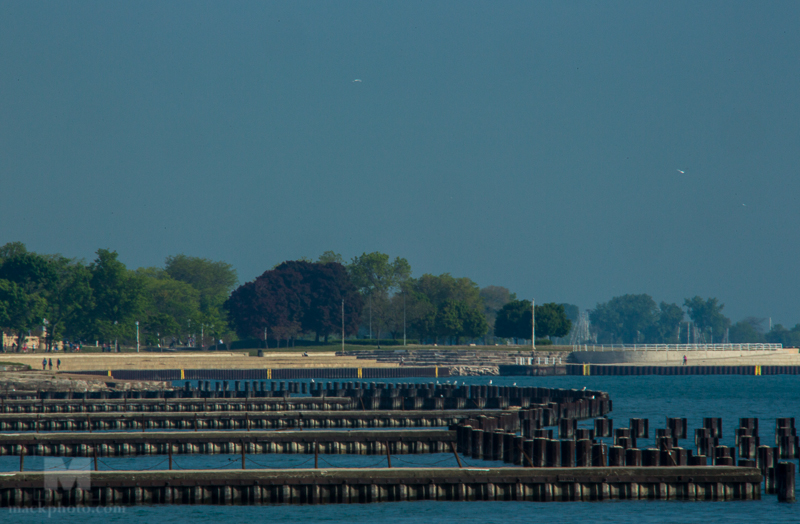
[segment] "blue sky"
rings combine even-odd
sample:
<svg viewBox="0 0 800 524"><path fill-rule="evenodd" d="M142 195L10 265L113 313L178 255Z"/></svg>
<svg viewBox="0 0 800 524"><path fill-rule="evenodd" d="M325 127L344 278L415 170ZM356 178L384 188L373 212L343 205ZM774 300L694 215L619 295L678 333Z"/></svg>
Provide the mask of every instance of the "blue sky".
<svg viewBox="0 0 800 524"><path fill-rule="evenodd" d="M503 285L527 299L576 303L585 309L624 293L649 293L657 300L677 302L694 295L719 297L734 321L753 314L790 325L800 322L799 222L800 92L800 5L796 2L125 2L5 2L0 3L0 242L22 240L33 250L89 259L99 247L114 248L129 267L161 265L166 256L181 253L231 262L246 282L280 261L336 250L348 258L375 250L408 258L415 274L448 272L487 285Z"/></svg>

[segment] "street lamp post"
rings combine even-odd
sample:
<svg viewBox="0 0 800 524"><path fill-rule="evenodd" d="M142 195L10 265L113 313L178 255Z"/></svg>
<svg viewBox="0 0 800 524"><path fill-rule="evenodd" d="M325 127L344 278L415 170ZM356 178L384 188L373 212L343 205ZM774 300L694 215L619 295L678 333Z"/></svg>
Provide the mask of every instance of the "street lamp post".
<svg viewBox="0 0 800 524"><path fill-rule="evenodd" d="M116 327L118 323L119 322L115 320L114 322L115 328L115 352L119 352L118 340L117 336Z"/></svg>
<svg viewBox="0 0 800 524"><path fill-rule="evenodd" d="M404 315L404 348L406 345L406 297L405 290L403 290L403 295Z"/></svg>
<svg viewBox="0 0 800 524"><path fill-rule="evenodd" d="M139 325L139 323L138 319L135 323L136 327L136 339L137 349L137 353L139 353L140 347Z"/></svg>
<svg viewBox="0 0 800 524"><path fill-rule="evenodd" d="M344 301L342 298L342 350L342 354L344 357L345 335L345 330L344 309Z"/></svg>
<svg viewBox="0 0 800 524"><path fill-rule="evenodd" d="M532 299L532 350L535 351L535 301L536 300Z"/></svg>

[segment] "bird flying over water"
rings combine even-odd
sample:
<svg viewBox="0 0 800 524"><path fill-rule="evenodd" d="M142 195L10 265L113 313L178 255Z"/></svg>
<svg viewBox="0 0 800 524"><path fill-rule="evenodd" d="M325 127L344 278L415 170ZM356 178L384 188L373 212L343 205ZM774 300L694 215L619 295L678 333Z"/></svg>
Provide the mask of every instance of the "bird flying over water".
<svg viewBox="0 0 800 524"><path fill-rule="evenodd" d="M683 170L677 169L678 172L682 174L685 174L685 171Z"/></svg>
<svg viewBox="0 0 800 524"><path fill-rule="evenodd" d="M357 78L352 81L354 83L361 83L362 81L362 80Z"/></svg>

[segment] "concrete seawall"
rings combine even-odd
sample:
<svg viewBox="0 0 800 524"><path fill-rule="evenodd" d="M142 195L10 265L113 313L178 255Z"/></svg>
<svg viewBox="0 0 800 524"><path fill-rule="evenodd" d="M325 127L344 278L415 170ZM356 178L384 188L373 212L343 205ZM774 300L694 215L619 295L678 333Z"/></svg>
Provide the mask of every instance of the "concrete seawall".
<svg viewBox="0 0 800 524"><path fill-rule="evenodd" d="M654 350L615 350L577 351L570 353L568 361L572 363L587 364L626 364L677 365L682 363L684 355L692 364L701 361L712 361L718 365L733 365L762 364L767 365L775 360L774 364L793 364L800 365L800 354L796 348L785 348L778 350L728 351L700 351Z"/></svg>

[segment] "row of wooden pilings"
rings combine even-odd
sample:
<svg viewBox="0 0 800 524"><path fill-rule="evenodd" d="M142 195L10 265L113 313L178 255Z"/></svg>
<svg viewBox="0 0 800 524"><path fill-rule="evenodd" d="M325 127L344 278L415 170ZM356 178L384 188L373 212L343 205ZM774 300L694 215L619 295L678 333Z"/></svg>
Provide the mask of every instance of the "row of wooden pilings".
<svg viewBox="0 0 800 524"><path fill-rule="evenodd" d="M278 432L213 432L191 433L179 432L141 433L97 433L90 435L80 433L26 435L17 434L0 438L0 454L26 456L97 457L124 456L188 454L315 454L352 454L369 455L390 453L399 454L450 453L455 440L455 431L435 429L431 430L378 430ZM24 462L21 458L21 469Z"/></svg>
<svg viewBox="0 0 800 524"><path fill-rule="evenodd" d="M0 476L0 506L13 508L75 506L105 506L151 504L304 504L394 502L418 500L462 501L578 501L628 499L686 500L755 500L761 497L759 473L752 468L697 468L684 466L672 468L558 468L549 469L497 468L466 469L450 468L408 468L359 470L264 470L230 471L87 472L70 478L65 486L59 483L65 480L51 473L20 473Z"/></svg>
<svg viewBox="0 0 800 524"><path fill-rule="evenodd" d="M456 384L444 383L389 383L352 381L340 382L234 381L218 381L213 384L209 381L200 381L195 387L188 380L182 388L167 390L145 390L82 392L71 391L24 393L25 400L92 400L185 399L251 399L299 396L367 399L372 398L390 399L394 398L451 399L467 399L471 408L501 408L511 406L527 407L531 404L539 404L566 399L609 398L605 392L554 388ZM0 400L21 399L16 392L0 392ZM38 403L17 404L37 409ZM14 402L5 402L0 405L1 413L6 403L11 407ZM481 398L485 400L485 405L480 405Z"/></svg>
<svg viewBox="0 0 800 524"><path fill-rule="evenodd" d="M396 427L444 427L453 425L474 415L499 413L504 410L443 410L409 411L399 410L377 411L295 411L275 412L271 411L203 412L178 412L128 413L103 412L67 414L63 413L31 414L0 414L0 431L75 431L166 430L266 430L270 429ZM611 411L611 402L608 398L578 399L563 398L558 402L551 401L538 407L508 411L512 416L506 418L514 423L514 431L522 428L523 432L558 424L561 419L573 420L590 418L604 415Z"/></svg>
<svg viewBox="0 0 800 524"><path fill-rule="evenodd" d="M364 411L258 412L216 413L112 413L0 415L0 431L29 432L52 431L155 431L166 430L205 431L236 430L245 431L258 430L314 429L336 428L341 429L417 427L422 428L445 427L456 424L463 418L467 418L473 410L407 411L393 411ZM485 410L490 413L498 410Z"/></svg>
<svg viewBox="0 0 800 524"><path fill-rule="evenodd" d="M457 428L457 450L473 459L501 461L525 467L555 468L560 467L619 467L736 466L736 449L718 444L722 434L722 421L718 418L704 418L704 427L695 431L696 455L690 450L678 446L678 441L687 437L687 419L667 417L667 428L656 430L656 448L637 449L636 438L649 438L649 421L645 419L630 419L628 428L613 429L613 421L605 417L594 420L594 429L578 428L575 419L561 419L558 426L559 438L555 439L553 429L534 429L525 434L518 435L505 429L501 421L490 417L462 421ZM794 464L777 462L782 459L798 459L798 440L793 418L780 418L776 420L775 447L758 446L758 419L742 418L735 433L739 456L738 466L761 469L767 493L778 493L783 500L794 500ZM612 446L595 440L600 437L612 437L612 429L614 441Z"/></svg>

